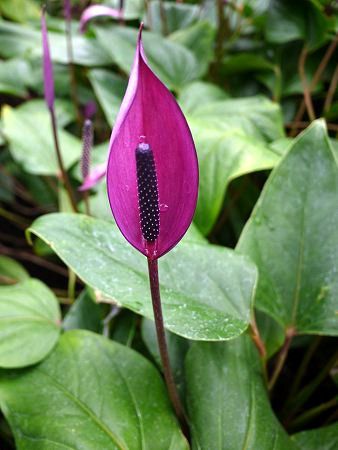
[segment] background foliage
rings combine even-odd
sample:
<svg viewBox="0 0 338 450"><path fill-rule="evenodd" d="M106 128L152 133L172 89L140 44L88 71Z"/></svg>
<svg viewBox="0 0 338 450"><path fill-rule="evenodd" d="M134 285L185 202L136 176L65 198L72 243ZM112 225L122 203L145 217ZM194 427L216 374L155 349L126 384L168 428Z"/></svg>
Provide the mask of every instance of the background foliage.
<svg viewBox="0 0 338 450"><path fill-rule="evenodd" d="M101 18L91 21L83 35L79 30L80 13L92 2L72 0L72 54L67 45L62 1L46 1L57 99L56 109L60 146L81 213L73 214L60 181L48 110L43 99L40 2L36 0L0 0L0 174L0 408L0 449L173 449L332 450L338 446L337 382L338 288L338 193L337 2L333 0L213 0L176 2L149 0L104 1L107 6L123 7L124 21ZM188 120L196 144L200 168L199 199L193 225L180 245L160 260L160 278L167 338L176 382L190 418L191 440L185 439L171 409L161 375L161 365L154 331L145 260L122 239L109 212L104 179L91 190L89 200L91 217L86 214L80 187L81 130L87 109L95 101L93 167L106 161L110 133L123 96L135 48L138 24L145 21L144 44L150 66L175 95Z"/></svg>

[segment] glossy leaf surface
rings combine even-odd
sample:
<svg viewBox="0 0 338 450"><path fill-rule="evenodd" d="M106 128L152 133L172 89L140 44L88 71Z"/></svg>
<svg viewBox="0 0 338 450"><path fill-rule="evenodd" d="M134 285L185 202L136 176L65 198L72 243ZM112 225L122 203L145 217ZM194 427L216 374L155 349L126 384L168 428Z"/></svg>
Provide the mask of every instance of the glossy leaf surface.
<svg viewBox="0 0 338 450"><path fill-rule="evenodd" d="M293 450L297 449L275 417L270 405L261 372L261 363L257 352L248 336L244 335L237 339L226 343L194 343L188 353L186 361L186 375L188 394L188 407L192 424L193 449L200 450L236 450L240 449L279 450Z"/></svg>
<svg viewBox="0 0 338 450"><path fill-rule="evenodd" d="M251 263L227 249L205 243L199 238L189 236L180 245L160 260L159 271L165 325L170 331L191 339L204 340L222 340L236 337L248 327L251 303L257 276L255 268ZM80 215L66 214L50 214L36 220L29 231L47 242L64 262L84 281L96 290L98 300L116 303L153 320L153 313L150 300L149 283L145 258L137 252L126 242L113 222L95 219Z"/></svg>
<svg viewBox="0 0 338 450"><path fill-rule="evenodd" d="M194 220L201 231L205 234L209 232L216 221L221 208L228 183L233 179L244 174L273 167L279 160L279 155L269 147L269 143L283 136L281 114L278 106L263 97L253 97L249 99L232 99L207 102L202 99L192 110L189 100L187 105L190 110L187 117L195 142L200 164L200 185L197 209ZM197 100L199 97L198 91L195 91Z"/></svg>
<svg viewBox="0 0 338 450"><path fill-rule="evenodd" d="M134 450L138 449L157 450L187 450L188 446L181 433L171 410L163 382L154 367L136 352L100 336L84 331L72 331L64 334L55 350L43 363L26 371L12 373L10 378L6 372L0 373L0 401L1 407L14 433L18 449L33 450L40 448L56 449L63 448L82 448L88 450Z"/></svg>
<svg viewBox="0 0 338 450"><path fill-rule="evenodd" d="M240 252L250 256L258 266L260 275L256 299L257 306L275 319L284 327L294 327L298 333L305 333L338 335L337 309L338 287L337 275L338 241L338 169L327 135L324 122L316 121L296 140L284 159L271 175L243 232L238 247Z"/></svg>
<svg viewBox="0 0 338 450"><path fill-rule="evenodd" d="M4 107L2 111L3 129L5 136L8 139L10 151L14 159L21 164L26 171L33 174L46 175L56 175L59 171L54 146L50 119L47 107L41 104L36 108L21 107L13 108L8 106ZM75 161L79 159L81 152L81 141L74 136L61 128L58 128L61 152L62 153L65 167L69 168Z"/></svg>
<svg viewBox="0 0 338 450"><path fill-rule="evenodd" d="M42 282L33 279L32 278L12 286L6 286L0 287L0 367L12 368L15 367L22 367L33 364L40 361L52 350L58 339L60 331L60 312L57 300L54 295Z"/></svg>
<svg viewBox="0 0 338 450"><path fill-rule="evenodd" d="M338 446L338 422L328 426L305 431L295 434L292 438L301 450L335 450Z"/></svg>

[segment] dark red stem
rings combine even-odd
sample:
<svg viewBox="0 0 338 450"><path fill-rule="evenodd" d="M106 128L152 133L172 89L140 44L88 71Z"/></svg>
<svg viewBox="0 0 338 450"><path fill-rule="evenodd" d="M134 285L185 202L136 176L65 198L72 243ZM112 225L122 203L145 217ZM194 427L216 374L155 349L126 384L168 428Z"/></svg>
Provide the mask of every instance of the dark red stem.
<svg viewBox="0 0 338 450"><path fill-rule="evenodd" d="M148 267L152 302L157 336L158 343L162 364L164 376L171 402L177 416L181 424L184 433L188 438L189 428L187 422L185 413L180 400L171 370L168 351L165 334L161 303L157 260L152 260L148 258Z"/></svg>
<svg viewBox="0 0 338 450"><path fill-rule="evenodd" d="M77 212L77 208L72 189L69 178L64 166L61 152L59 144L57 129L56 120L54 109L50 109L50 113L53 133L53 137L55 149L57 157L59 167L62 181L67 192L74 212Z"/></svg>

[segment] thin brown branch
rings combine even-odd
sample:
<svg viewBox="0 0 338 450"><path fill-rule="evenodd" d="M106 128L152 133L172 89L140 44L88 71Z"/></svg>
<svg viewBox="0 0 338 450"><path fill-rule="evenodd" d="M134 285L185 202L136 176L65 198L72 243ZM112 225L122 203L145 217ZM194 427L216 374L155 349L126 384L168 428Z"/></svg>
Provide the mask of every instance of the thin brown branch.
<svg viewBox="0 0 338 450"><path fill-rule="evenodd" d="M298 65L298 70L301 81L303 88L303 93L305 105L309 118L312 122L316 118L313 106L310 89L308 83L306 75L305 66L308 53L307 48L304 46L301 52Z"/></svg>
<svg viewBox="0 0 338 450"><path fill-rule="evenodd" d="M314 75L309 88L311 93L315 87L320 79L330 60L336 48L338 41L338 33L330 44L327 49ZM294 119L294 122L300 122L305 112L305 103L303 98ZM297 129L295 128L291 130L290 136L295 136Z"/></svg>
<svg viewBox="0 0 338 450"><path fill-rule="evenodd" d="M304 129L308 127L311 123L312 122L305 121L301 121L299 122L295 122L289 123L285 125L286 128L297 129ZM327 123L327 129L333 131L338 132L338 125L333 124L331 123Z"/></svg>
<svg viewBox="0 0 338 450"><path fill-rule="evenodd" d="M290 328L286 330L286 337L282 348L278 355L275 367L271 377L269 381L268 386L269 391L271 391L275 385L276 382L283 368L285 361L287 357L292 340L296 333L294 328Z"/></svg>
<svg viewBox="0 0 338 450"><path fill-rule="evenodd" d="M324 104L324 114L328 112L330 108L334 98L334 96L337 90L338 78L338 65L337 65L332 78L327 94ZM337 128L338 130L338 125Z"/></svg>
<svg viewBox="0 0 338 450"><path fill-rule="evenodd" d="M34 264L42 267L46 269L59 274L68 278L68 270L56 264L27 251L18 249L14 249L4 246L0 243L0 253L4 255L10 256L16 259L27 261Z"/></svg>

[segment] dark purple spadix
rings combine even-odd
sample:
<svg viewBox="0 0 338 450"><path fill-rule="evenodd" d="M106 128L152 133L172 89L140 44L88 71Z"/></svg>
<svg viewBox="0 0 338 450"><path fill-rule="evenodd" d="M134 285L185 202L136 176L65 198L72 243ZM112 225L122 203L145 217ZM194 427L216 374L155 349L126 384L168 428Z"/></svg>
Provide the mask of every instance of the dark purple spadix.
<svg viewBox="0 0 338 450"><path fill-rule="evenodd" d="M160 227L160 220L159 201L156 169L152 150L148 143L141 143L136 149L135 155L136 159L137 181L138 199L141 230L144 239L148 242L155 242L159 235Z"/></svg>
<svg viewBox="0 0 338 450"><path fill-rule="evenodd" d="M107 186L110 205L117 224L126 239L138 250L151 259L159 258L176 245L183 236L191 223L196 205L198 189L198 166L196 153L192 137L186 121L174 97L152 71L147 63L141 40L142 27L141 26L134 61L127 89L111 137L107 173Z"/></svg>

